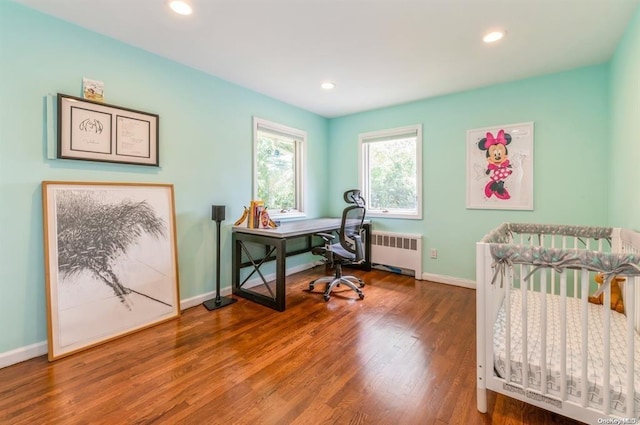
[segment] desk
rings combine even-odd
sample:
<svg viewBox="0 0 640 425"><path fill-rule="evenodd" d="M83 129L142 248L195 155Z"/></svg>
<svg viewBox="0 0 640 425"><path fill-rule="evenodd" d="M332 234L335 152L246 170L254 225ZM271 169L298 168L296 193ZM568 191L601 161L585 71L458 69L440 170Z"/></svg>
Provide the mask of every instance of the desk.
<svg viewBox="0 0 640 425"><path fill-rule="evenodd" d="M328 232L340 230L341 218L320 218L285 222L275 229L254 229L238 226L234 226L232 230L232 288L233 294L253 301L279 311L285 311L286 285L286 257L310 251L315 246L322 246L313 244L313 234L321 232ZM366 270L371 270L371 259L370 221L364 221L365 262L359 267ZM268 262L275 260L275 291L260 270L261 266ZM306 245L293 251L287 251L287 242L294 239L306 239ZM250 288L244 286L256 272L259 276L263 283ZM253 267L251 272L241 283L240 278L240 270L246 267ZM264 252L257 254L249 249L249 245L260 245L264 247ZM243 254L247 260L243 262Z"/></svg>

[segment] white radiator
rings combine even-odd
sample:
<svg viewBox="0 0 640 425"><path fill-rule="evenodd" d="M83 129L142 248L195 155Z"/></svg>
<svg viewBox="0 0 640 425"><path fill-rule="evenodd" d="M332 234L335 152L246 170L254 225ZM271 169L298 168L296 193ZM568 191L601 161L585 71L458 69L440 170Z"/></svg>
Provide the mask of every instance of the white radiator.
<svg viewBox="0 0 640 425"><path fill-rule="evenodd" d="M372 247L371 260L373 264L383 265L394 271L402 272L405 270L410 270L414 271L415 279L422 280L422 235L412 234L404 234L376 231L372 231Z"/></svg>

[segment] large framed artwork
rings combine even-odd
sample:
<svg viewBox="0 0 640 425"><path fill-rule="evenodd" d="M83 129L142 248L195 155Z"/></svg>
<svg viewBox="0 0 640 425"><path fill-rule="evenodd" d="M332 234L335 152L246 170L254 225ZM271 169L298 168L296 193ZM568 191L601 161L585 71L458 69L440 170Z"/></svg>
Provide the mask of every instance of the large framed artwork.
<svg viewBox="0 0 640 425"><path fill-rule="evenodd" d="M46 181L42 183L46 285L48 326L48 356L50 361L174 318L180 315L174 200L173 185L164 184L57 182Z"/></svg>
<svg viewBox="0 0 640 425"><path fill-rule="evenodd" d="M121 107L62 94L58 94L58 142L57 157L64 159L73 159L122 163L142 165L159 166L158 138L159 120L159 115Z"/></svg>
<svg viewBox="0 0 640 425"><path fill-rule="evenodd" d="M522 123L474 129L467 132L467 182L466 207L470 209L496 209L519 210L533 210L533 129L533 122Z"/></svg>

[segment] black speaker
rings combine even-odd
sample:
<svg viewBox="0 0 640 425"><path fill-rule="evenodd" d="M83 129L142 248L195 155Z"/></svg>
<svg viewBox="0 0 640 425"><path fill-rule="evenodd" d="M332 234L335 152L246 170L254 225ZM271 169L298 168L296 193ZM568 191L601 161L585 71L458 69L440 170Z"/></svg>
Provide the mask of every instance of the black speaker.
<svg viewBox="0 0 640 425"><path fill-rule="evenodd" d="M225 219L225 206L223 205L212 205L212 220L215 221L224 221Z"/></svg>

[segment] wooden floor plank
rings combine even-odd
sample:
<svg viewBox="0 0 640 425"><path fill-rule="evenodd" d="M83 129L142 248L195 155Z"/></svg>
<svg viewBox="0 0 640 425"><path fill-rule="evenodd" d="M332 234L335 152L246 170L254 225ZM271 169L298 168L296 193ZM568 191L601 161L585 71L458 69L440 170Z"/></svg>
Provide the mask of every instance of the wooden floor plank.
<svg viewBox="0 0 640 425"><path fill-rule="evenodd" d="M369 425L458 424L575 424L579 423L489 391L489 413L482 414L476 411L475 364L475 291L424 281L376 270L352 272L366 281L365 299L360 301L354 292L342 286L329 302L323 302L321 287L308 291L308 282L326 271L321 267L290 276L287 281L287 311L277 312L243 299L223 309L210 311L199 305L184 312L179 318L50 363L45 356L0 369L0 424L169 424L338 424Z"/></svg>

